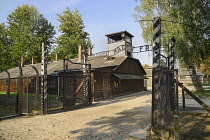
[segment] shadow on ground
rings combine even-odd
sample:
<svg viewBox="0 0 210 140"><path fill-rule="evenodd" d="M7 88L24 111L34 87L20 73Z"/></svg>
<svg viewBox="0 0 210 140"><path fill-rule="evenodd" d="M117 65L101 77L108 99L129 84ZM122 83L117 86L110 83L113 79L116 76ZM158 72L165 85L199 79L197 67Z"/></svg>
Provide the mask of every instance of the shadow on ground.
<svg viewBox="0 0 210 140"><path fill-rule="evenodd" d="M141 128L145 128L149 123L150 125L150 105L146 105L146 106L139 107L135 107L132 109L124 111L117 113L115 117L106 116L90 122L86 124L88 126L84 129L80 129L73 131L68 132L72 135L80 133L80 136L79 136L74 139L87 140L101 140L99 139L108 140L114 140L131 139L135 140L129 136L129 133L133 130ZM127 100L130 98L123 98L123 100ZM118 101L116 101L111 102L114 103ZM109 104L111 103L110 101ZM107 111L109 110L104 110Z"/></svg>
<svg viewBox="0 0 210 140"><path fill-rule="evenodd" d="M115 140L130 139L134 140L138 138L130 138L129 133L136 129L143 128L150 124L151 106L149 105L144 105L146 106L136 107L132 108L134 109L126 110L116 114L116 116L105 116L90 122L86 124L88 126L85 128L72 131L69 132L71 136L75 134L80 136L74 137L74 139L85 140L102 140L100 139L107 140ZM89 106L91 108L118 103L134 99L140 97L146 96L152 92L150 91L145 91L140 93L136 93L128 95L106 99L96 102L93 105ZM151 103L151 99L141 102L139 104L147 103ZM108 110L103 110L106 111L110 111ZM86 106L84 109L87 108Z"/></svg>
<svg viewBox="0 0 210 140"><path fill-rule="evenodd" d="M180 112L180 132L181 140L198 140L196 139L202 140L206 140L210 139L210 117L209 113L201 113L206 111L205 110L205 109L198 107L186 107L185 111Z"/></svg>
<svg viewBox="0 0 210 140"><path fill-rule="evenodd" d="M134 99L135 98L140 97L151 94L153 92L149 91L141 91L143 92L139 92L135 93L122 96L115 97L111 98L104 99L99 101L94 102L93 105L89 106L92 107L97 106L101 106L110 104L122 102ZM143 102L144 103L151 103L151 100L147 100L149 101Z"/></svg>

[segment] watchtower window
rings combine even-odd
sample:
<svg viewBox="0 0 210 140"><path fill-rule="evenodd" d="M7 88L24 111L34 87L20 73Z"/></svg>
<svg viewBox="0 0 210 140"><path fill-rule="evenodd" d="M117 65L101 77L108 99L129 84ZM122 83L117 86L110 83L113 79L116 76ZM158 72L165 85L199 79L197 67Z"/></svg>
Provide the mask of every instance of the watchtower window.
<svg viewBox="0 0 210 140"><path fill-rule="evenodd" d="M110 34L104 35L107 37L107 41L108 51L110 56L114 55L123 56L128 56L132 57L133 56L132 51L133 53L132 46L132 37L135 37L128 32L126 31L120 31L122 32L118 32ZM107 61L109 61L108 59Z"/></svg>
<svg viewBox="0 0 210 140"><path fill-rule="evenodd" d="M127 36L126 35L125 40L126 42L131 43L132 43L131 40L131 38Z"/></svg>
<svg viewBox="0 0 210 140"><path fill-rule="evenodd" d="M126 31L122 31L122 32L113 33L111 34L107 34L106 36L108 40L107 41L108 44L113 43L120 41L125 41L131 43L131 42L133 35L132 35Z"/></svg>
<svg viewBox="0 0 210 140"><path fill-rule="evenodd" d="M108 38L108 44L114 43L120 41L122 40L115 40L111 38Z"/></svg>

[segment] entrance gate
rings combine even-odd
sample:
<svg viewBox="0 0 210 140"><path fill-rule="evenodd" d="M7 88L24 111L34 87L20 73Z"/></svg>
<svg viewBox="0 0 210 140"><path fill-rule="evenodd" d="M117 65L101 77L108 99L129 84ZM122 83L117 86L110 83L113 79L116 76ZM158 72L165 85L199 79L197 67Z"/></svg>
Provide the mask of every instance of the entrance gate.
<svg viewBox="0 0 210 140"><path fill-rule="evenodd" d="M53 90L53 87L52 89L48 88L48 112L60 109L69 109L75 106L88 104L92 104L91 103L88 96L90 94L86 92L86 84L89 85L89 81L87 84L87 79L89 79L89 76L83 75L83 73L65 72L60 72L59 75L49 76L48 75L49 80L53 80L53 78L55 82L56 80L56 84L55 84L57 88Z"/></svg>
<svg viewBox="0 0 210 140"><path fill-rule="evenodd" d="M91 84L91 65L86 63L75 63L67 59L64 59L64 71L59 74L59 76L63 77L63 88L62 86L63 92L63 103L64 109L67 109L73 106L85 104L89 105L92 104ZM70 70L68 68L68 63L69 61L71 65L80 65L81 67L80 71Z"/></svg>
<svg viewBox="0 0 210 140"><path fill-rule="evenodd" d="M165 56L161 54L161 18L157 17L152 20L153 22L153 50L149 50L149 46L145 44L145 51L153 51L153 61L152 82L152 114L151 131L153 131L157 136L163 138L164 140L164 134L166 130L166 129L171 128L171 126L175 128L175 124L176 125L174 121L177 116L175 115L178 111L178 84L176 80L174 79L178 79L178 70L174 70L174 48L176 40L172 36L170 44L168 48L168 57L165 57ZM140 51L135 53L137 53L142 52L144 46L141 46L133 48L140 48ZM174 137L176 134L176 138L178 138L178 136L175 131L174 133ZM161 61L164 62L165 66L162 66Z"/></svg>
<svg viewBox="0 0 210 140"><path fill-rule="evenodd" d="M58 109L62 109L66 110L76 106L83 105L88 105L92 104L91 83L91 66L90 64L80 63L75 63L71 61L68 59L64 59L63 67L63 71L59 71L55 73L57 74L52 75L48 75L48 112L53 111ZM68 69L68 64L74 66L72 67L76 67L81 68L76 70L74 69Z"/></svg>
<svg viewBox="0 0 210 140"><path fill-rule="evenodd" d="M153 71L152 78L153 76L152 83L152 131L156 133L157 135L158 136L164 139L164 134L168 128L173 128L177 125L174 121L174 117L176 117L176 114L178 110L178 84L175 80L175 75L177 80L178 78L178 70L174 70L174 46L176 41L174 37L171 38L171 42L169 47L168 48L169 56L167 57L161 54L161 18L158 17L153 19L153 45L154 43L153 50ZM167 66L162 68L161 63L161 57L165 59ZM176 138L174 139L179 139L177 134L175 130L173 134Z"/></svg>

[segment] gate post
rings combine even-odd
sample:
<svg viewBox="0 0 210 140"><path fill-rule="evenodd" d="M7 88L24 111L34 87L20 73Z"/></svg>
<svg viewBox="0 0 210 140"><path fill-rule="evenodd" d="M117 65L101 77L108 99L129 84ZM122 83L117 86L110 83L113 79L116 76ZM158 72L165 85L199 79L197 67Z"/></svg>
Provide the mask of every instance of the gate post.
<svg viewBox="0 0 210 140"><path fill-rule="evenodd" d="M161 43L161 18L158 17L153 19L153 61L152 82L152 128L151 130L156 133L156 135L162 139L165 139L165 137L170 138L169 133L171 132L166 130L168 127L172 125L174 121L172 117L176 112L178 109L178 95L175 87L174 68L174 46L176 41L174 37L171 39L171 43L169 47L169 54L168 58L163 55L160 53ZM164 57L164 58L168 59L168 67L167 69L163 69L160 65L160 56ZM178 126L174 126L175 129ZM175 134L178 135L178 133ZM177 83L176 86L177 88ZM176 118L177 120L177 115Z"/></svg>
<svg viewBox="0 0 210 140"><path fill-rule="evenodd" d="M91 80L91 64L89 64L88 67L88 105L91 105L92 103L92 93Z"/></svg>
<svg viewBox="0 0 210 140"><path fill-rule="evenodd" d="M83 51L83 74L84 76L83 81L84 85L83 83L84 94L86 98L86 102L88 105L89 101L88 97L89 99L88 91L88 87L89 89L88 84L88 79L89 81L88 76L88 69L87 64L88 66L87 61L87 56L84 50Z"/></svg>
<svg viewBox="0 0 210 140"><path fill-rule="evenodd" d="M177 97L178 98L175 92L175 87L174 82L175 84L174 75L174 71L171 71L170 73L171 79L171 81L169 81L171 84L170 95L171 99L170 103L171 103L170 107L171 105L171 111L175 113L175 112L178 108L178 101ZM168 60L168 67L170 70L174 70L174 51L175 43L176 41L174 37L172 37L171 40L171 42L168 48L169 53Z"/></svg>
<svg viewBox="0 0 210 140"><path fill-rule="evenodd" d="M16 64L19 68L19 78L17 77L18 82L17 83L18 90L17 90L16 105L16 113L22 114L20 113L22 113L22 109L21 106L22 108L21 102L22 104L22 76L23 76L22 72L22 68L20 64L15 60L13 62L17 63Z"/></svg>
<svg viewBox="0 0 210 140"><path fill-rule="evenodd" d="M159 17L155 18L153 20L153 69L159 69L160 67L160 56L161 40L161 18Z"/></svg>
<svg viewBox="0 0 210 140"><path fill-rule="evenodd" d="M87 64L87 58L88 56L85 50L83 50L83 58L84 56L83 63L83 67L84 83L84 93L86 97L86 101L88 105L91 105L92 103L92 99L91 84L91 64Z"/></svg>
<svg viewBox="0 0 210 140"><path fill-rule="evenodd" d="M36 73L36 100L39 100L39 73L36 67L32 66L33 70L34 69Z"/></svg>
<svg viewBox="0 0 210 140"><path fill-rule="evenodd" d="M41 100L42 112L43 114L47 114L47 48L44 44L43 42L42 44L42 56L41 71Z"/></svg>
<svg viewBox="0 0 210 140"><path fill-rule="evenodd" d="M162 105L161 98L162 95L160 85L161 87L161 81L162 73L157 69L160 69L160 56L161 38L161 18L157 17L153 19L153 62L152 81L152 113L151 130L156 133L160 135L164 135L161 133L163 133L162 126L159 126L164 124L164 120L162 118L163 116L161 108ZM160 133L162 134L159 134Z"/></svg>

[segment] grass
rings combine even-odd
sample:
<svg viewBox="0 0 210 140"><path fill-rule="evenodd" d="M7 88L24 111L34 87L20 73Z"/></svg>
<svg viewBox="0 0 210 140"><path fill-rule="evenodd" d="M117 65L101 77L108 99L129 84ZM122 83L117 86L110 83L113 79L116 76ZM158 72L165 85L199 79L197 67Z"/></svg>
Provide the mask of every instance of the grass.
<svg viewBox="0 0 210 140"><path fill-rule="evenodd" d="M10 96L17 96L17 93L11 92L10 91ZM8 93L6 92L0 92L0 95L6 95Z"/></svg>
<svg viewBox="0 0 210 140"><path fill-rule="evenodd" d="M210 84L201 84L204 86L210 86Z"/></svg>
<svg viewBox="0 0 210 140"><path fill-rule="evenodd" d="M210 84L202 84L202 86L210 86ZM195 84L188 83L188 86L193 86Z"/></svg>
<svg viewBox="0 0 210 140"><path fill-rule="evenodd" d="M193 92L194 94L200 96L198 97L206 96L210 96L210 90L205 90L207 91L199 92L195 92L197 91Z"/></svg>
<svg viewBox="0 0 210 140"><path fill-rule="evenodd" d="M49 95L48 93L48 98L51 100L56 100L57 96L58 95ZM30 93L28 93L28 96L29 97L36 97L36 94ZM17 96L17 93L11 92L10 91L10 96ZM8 93L6 92L0 92L0 95L5 95ZM25 93L22 94L25 96L27 95L26 93Z"/></svg>

